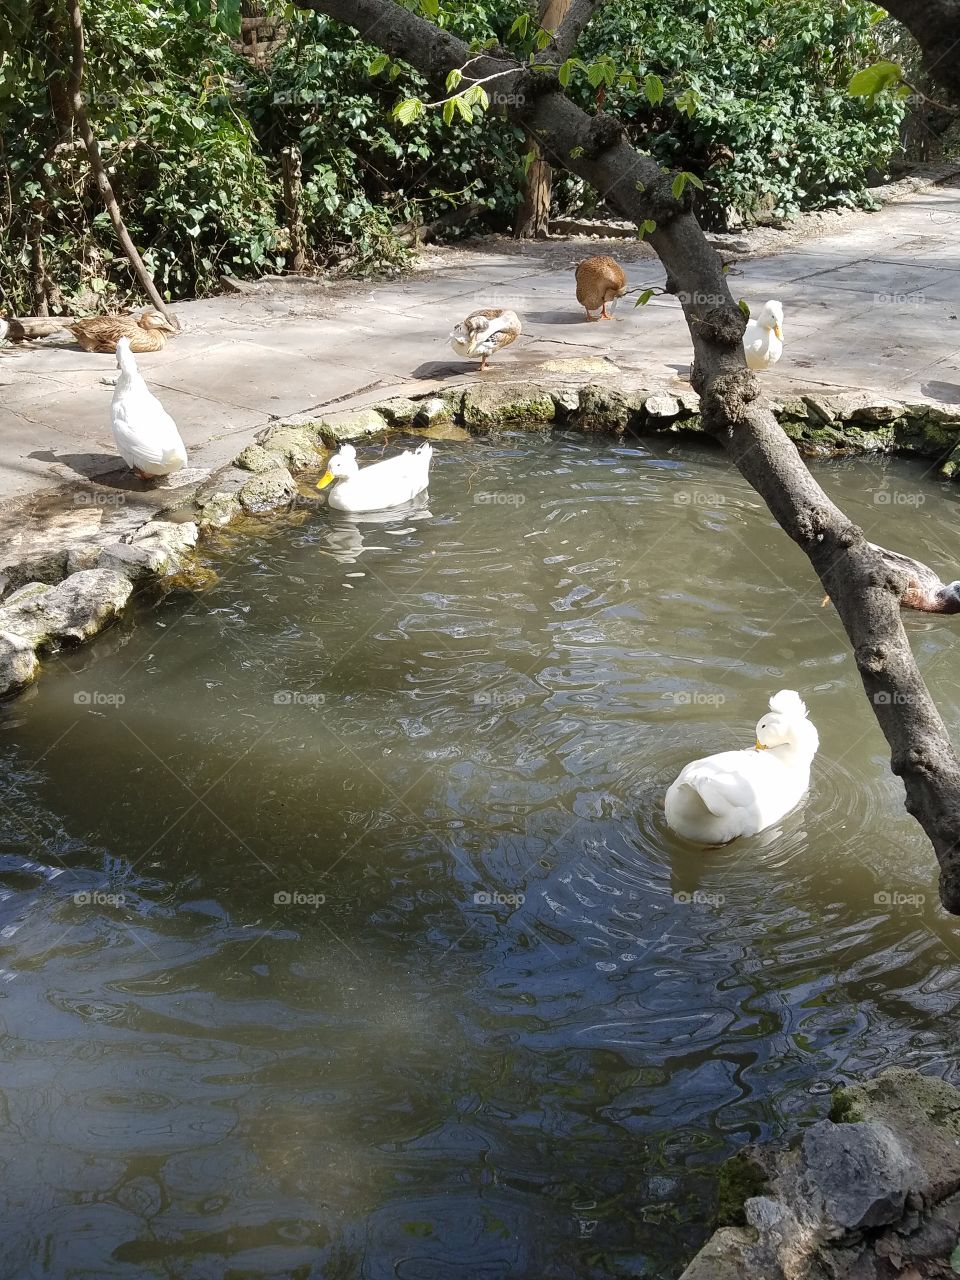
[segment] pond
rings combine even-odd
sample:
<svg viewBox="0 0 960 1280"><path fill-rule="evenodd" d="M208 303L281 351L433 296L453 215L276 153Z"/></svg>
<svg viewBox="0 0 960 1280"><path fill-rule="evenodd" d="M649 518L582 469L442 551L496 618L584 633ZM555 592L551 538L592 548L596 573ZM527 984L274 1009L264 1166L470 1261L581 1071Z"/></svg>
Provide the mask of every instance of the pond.
<svg viewBox="0 0 960 1280"><path fill-rule="evenodd" d="M933 852L906 812L838 620L802 557L720 453L674 439L631 444L523 436L437 445L428 507L357 525L316 505L223 539L214 557L221 580L199 598L174 595L47 667L35 691L4 708L0 952L0 1112L3 1134L0 1275L23 1277L314 1277L326 1280L577 1280L623 1276L675 1277L711 1228L717 1165L745 1141L782 1138L828 1110L831 1087L896 1062L950 1078L958 1029L958 926L938 909ZM770 693L799 689L822 738L806 803L762 836L705 852L673 836L663 824L663 790L690 758L750 743ZM817 476L872 537L955 576L957 490L931 478L926 465L875 459L816 464ZM906 617L921 667L955 736L960 730L960 681L949 620Z"/></svg>

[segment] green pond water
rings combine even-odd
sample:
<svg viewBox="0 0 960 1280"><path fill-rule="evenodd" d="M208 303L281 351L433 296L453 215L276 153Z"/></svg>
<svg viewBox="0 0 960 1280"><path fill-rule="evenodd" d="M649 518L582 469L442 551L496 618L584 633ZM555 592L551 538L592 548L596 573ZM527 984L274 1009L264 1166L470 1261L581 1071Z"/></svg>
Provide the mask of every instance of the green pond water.
<svg viewBox="0 0 960 1280"><path fill-rule="evenodd" d="M805 561L718 452L668 440L626 447L570 436L437 445L428 508L357 525L314 504L226 539L212 554L221 580L201 597L169 596L82 649L51 662L31 694L2 708L0 835L0 1277L337 1280L557 1280L676 1275L709 1232L718 1163L746 1141L784 1138L828 1110L830 1088L895 1063L951 1077L958 1029L958 926L938 909L933 853L903 806L840 626ZM674 838L663 823L662 793L684 763L703 753L749 744L770 693L798 688L822 737L809 798L774 829L721 850L703 851ZM906 462L875 460L817 464L818 478L873 537L955 575L957 492ZM956 627L914 614L906 619L920 664L954 735L960 734Z"/></svg>

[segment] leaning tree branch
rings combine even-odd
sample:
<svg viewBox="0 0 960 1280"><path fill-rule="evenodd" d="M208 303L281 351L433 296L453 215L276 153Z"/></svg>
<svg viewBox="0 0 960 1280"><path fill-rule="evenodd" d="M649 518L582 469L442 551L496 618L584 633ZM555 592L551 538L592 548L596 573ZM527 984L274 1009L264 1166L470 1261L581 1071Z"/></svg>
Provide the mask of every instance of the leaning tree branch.
<svg viewBox="0 0 960 1280"><path fill-rule="evenodd" d="M561 62L570 57L577 45L584 30L598 10L605 4L608 0L573 0L571 5L551 41L544 49L539 60Z"/></svg>
<svg viewBox="0 0 960 1280"><path fill-rule="evenodd" d="M834 604L851 644L866 695L890 747L892 771L904 780L907 808L929 836L941 866L940 895L946 909L960 915L960 766L941 718L916 665L899 613L910 576L885 558L819 487L759 393L757 381L745 366L742 342L745 320L730 295L719 257L707 242L693 214L689 189L676 198L668 175L628 143L620 122L603 114L590 117L567 99L550 70L519 66L504 49L494 47L473 66L475 79L499 73L509 116L537 140L550 160L584 178L622 215L640 224L649 219L657 224L649 239L667 271L668 287L680 300L694 347L693 386L700 394L703 425L723 444L739 471L763 498L776 521L805 552ZM390 0L295 0L300 8L317 10L354 28L389 54L407 61L432 81L442 83L451 69L463 67L473 55L462 42Z"/></svg>
<svg viewBox="0 0 960 1280"><path fill-rule="evenodd" d="M910 31L922 49L924 66L931 78L960 98L960 0L884 0L884 8Z"/></svg>
<svg viewBox="0 0 960 1280"><path fill-rule="evenodd" d="M68 90L71 107L98 189L119 241L137 279L157 310L175 324L123 221L118 204L103 162L98 142L90 124L82 96L82 86L85 58L84 33L80 0L67 0L72 43L72 58Z"/></svg>

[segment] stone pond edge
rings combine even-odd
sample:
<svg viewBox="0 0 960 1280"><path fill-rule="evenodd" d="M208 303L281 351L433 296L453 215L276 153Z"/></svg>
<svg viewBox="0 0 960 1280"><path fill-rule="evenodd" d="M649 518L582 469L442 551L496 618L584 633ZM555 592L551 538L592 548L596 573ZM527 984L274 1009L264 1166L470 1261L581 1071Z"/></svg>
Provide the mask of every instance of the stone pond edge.
<svg viewBox="0 0 960 1280"><path fill-rule="evenodd" d="M548 431L558 429L618 437L669 434L703 436L697 395L688 387L654 391L625 385L613 364L600 381L566 381L562 376L515 380L496 375L405 397L394 396L368 407L294 417L267 426L235 458L188 497L117 542L98 547L63 545L51 564L13 566L15 590L0 601L0 696L15 694L36 681L43 656L91 639L125 612L135 591L148 587L198 589L213 576L195 560L199 537L242 518L261 516L315 500L300 492L296 475L318 470L324 452L347 442L375 441L398 431L417 432L434 439L496 434L503 430ZM803 394L770 405L787 433L806 455L899 454L934 458L940 476L951 479L960 475L960 407L913 404L862 393Z"/></svg>

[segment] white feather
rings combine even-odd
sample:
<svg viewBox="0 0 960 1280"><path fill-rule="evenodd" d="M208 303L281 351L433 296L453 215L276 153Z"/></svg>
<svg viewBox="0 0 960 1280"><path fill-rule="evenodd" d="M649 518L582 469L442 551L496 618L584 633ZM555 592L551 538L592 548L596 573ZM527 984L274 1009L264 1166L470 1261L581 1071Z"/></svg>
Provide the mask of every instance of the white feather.
<svg viewBox="0 0 960 1280"><path fill-rule="evenodd" d="M128 338L120 338L117 344L117 360L120 371L115 387L111 405L111 422L113 437L119 454L131 468L150 476L166 476L187 466L187 453L176 424L157 399L149 390L139 372Z"/></svg>

